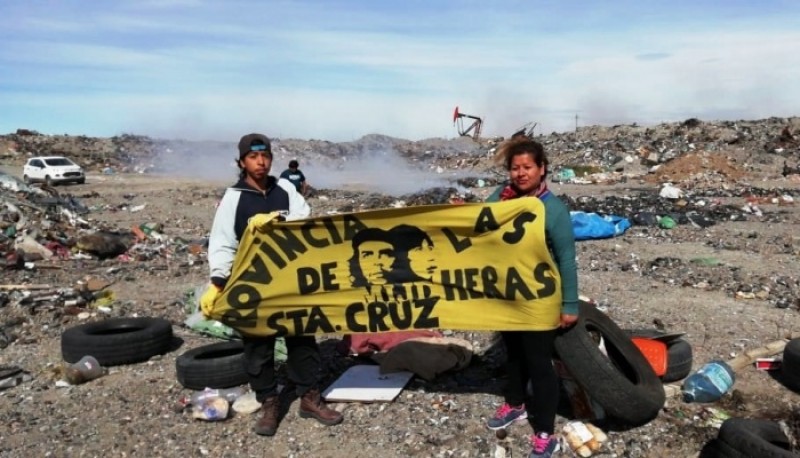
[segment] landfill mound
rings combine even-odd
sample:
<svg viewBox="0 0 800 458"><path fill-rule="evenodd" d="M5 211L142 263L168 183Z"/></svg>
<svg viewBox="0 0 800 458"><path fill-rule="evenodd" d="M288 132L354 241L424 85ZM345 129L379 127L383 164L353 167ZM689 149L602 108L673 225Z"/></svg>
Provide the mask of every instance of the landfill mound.
<svg viewBox="0 0 800 458"><path fill-rule="evenodd" d="M565 167L578 169L578 177L600 182L618 181L624 177L651 172L650 181L698 179L697 174L718 173L723 181L736 181L743 177L765 179L788 175L786 171L797 172L800 146L800 117L744 121L722 121L706 122L695 119L647 127L632 125L582 127L572 132L536 136L549 152L554 172ZM235 142L167 140L127 134L106 138L60 135L43 135L33 130L19 129L14 133L0 136L0 158L7 165L22 165L28 157L40 155L68 155L90 171L100 171L109 167L119 172L153 172L174 170L183 159L197 158L202 151L226 152L235 151ZM453 139L435 138L412 141L372 133L354 141L337 143L322 140L274 139L275 161L296 157L304 164L314 164L335 170L366 157L397 155L420 169L437 169L483 175L496 170L493 158L494 147L504 138L494 137L474 141L469 137L458 137Z"/></svg>

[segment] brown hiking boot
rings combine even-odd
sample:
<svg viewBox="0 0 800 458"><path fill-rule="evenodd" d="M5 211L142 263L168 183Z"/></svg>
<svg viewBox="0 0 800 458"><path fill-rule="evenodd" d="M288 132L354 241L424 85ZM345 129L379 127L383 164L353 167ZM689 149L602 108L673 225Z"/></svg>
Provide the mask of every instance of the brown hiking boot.
<svg viewBox="0 0 800 458"><path fill-rule="evenodd" d="M341 423L343 419L343 415L339 412L328 407L317 389L312 389L307 392L301 397L301 401L299 409L299 415L303 418L313 418L325 425L330 426Z"/></svg>
<svg viewBox="0 0 800 458"><path fill-rule="evenodd" d="M262 416L257 421L254 430L258 435L273 436L276 432L278 424L279 414L279 399L277 395L266 398L262 404L261 409Z"/></svg>

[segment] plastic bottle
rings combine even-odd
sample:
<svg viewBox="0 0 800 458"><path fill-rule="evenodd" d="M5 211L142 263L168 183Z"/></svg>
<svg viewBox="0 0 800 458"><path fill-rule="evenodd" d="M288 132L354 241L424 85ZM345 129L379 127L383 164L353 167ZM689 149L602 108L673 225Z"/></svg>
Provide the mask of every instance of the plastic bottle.
<svg viewBox="0 0 800 458"><path fill-rule="evenodd" d="M729 365L722 361L715 360L708 363L703 366L697 371L685 379L682 388L683 400L688 403L693 402L699 402L703 403L716 401L731 389L735 381L735 373Z"/></svg>

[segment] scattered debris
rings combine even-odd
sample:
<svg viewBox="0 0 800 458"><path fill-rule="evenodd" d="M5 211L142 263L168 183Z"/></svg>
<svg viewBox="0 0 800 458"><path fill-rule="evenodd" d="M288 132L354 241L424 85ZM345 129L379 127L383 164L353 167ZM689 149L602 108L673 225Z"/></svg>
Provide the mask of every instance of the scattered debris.
<svg viewBox="0 0 800 458"><path fill-rule="evenodd" d="M188 348L197 348L219 337L194 333L183 324L187 313L184 291L208 278L205 258L210 220L221 190L210 184L162 183L164 175L202 147L195 142L157 140L127 135L106 139L43 135L28 129L0 137L0 156L4 166L21 167L28 157L41 154L68 155L86 167L89 178L84 186L28 186L13 176L0 173L0 310L0 350L17 375L0 379L0 421L7 429L8 447L30 454L67 453L66 447L80 447L86 454L103 454L112 446L95 427L105 423L119 425L123 434L113 436L115 451L122 454L152 453L157 447L193 444L195 455L259 454L249 440L250 428L196 424L189 415L177 416L169 408L187 389L173 380L175 360ZM551 177L564 173L550 188L567 200L571 210L625 217L632 223L622 237L578 244L580 287L600 296L599 307L629 325L657 323L661 330L683 329L702 361L726 355L748 356L734 390L712 406L679 403L673 396L650 424L624 430L604 427L609 439L598 454L624 456L689 456L714 435L725 416L775 415L800 424L781 395L791 388L781 384L793 370L758 372L746 348L776 339L776 332L798 327L800 284L795 263L800 251L800 239L796 235L798 186L799 118L772 118L758 121L708 122L695 119L649 127L633 125L580 127L576 132L536 135L550 153ZM488 456L500 445L481 421L501 402L503 352L489 333L447 333L468 341L474 349L470 364L460 370L410 379L393 402L336 404L347 416L334 437L349 436L369 454L378 450L388 456ZM275 139L276 160L296 157L325 169L341 170L363 158L397 155L414 168L441 177L446 184L397 195L335 186L313 190L309 200L317 215L426 204L480 202L508 177L492 160L492 150L503 137L408 140L370 134L353 142ZM164 316L176 331L175 346L140 363L116 366L97 382L75 386L62 382L65 375L57 342L63 331L80 323L135 316ZM289 413L274 440L277 447L297 456L320 454L341 444ZM325 387L363 360L335 353L336 335L321 339ZM502 443L516 454L528 448L526 428L509 429ZM151 429L127 435L133 418L146 416ZM677 199L659 196L665 182L682 191ZM208 428L216 428L230 440L208 443ZM286 381L286 367L277 366L281 378ZM147 185L132 186L134 176ZM245 411L259 408L253 399ZM221 152L234 146L219 142Z"/></svg>

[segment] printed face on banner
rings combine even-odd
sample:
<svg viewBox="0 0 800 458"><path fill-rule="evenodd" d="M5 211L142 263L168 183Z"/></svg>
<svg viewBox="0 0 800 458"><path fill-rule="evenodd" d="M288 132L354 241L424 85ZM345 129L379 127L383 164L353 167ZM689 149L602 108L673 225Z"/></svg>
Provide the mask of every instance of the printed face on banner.
<svg viewBox="0 0 800 458"><path fill-rule="evenodd" d="M421 246L415 247L408 251L407 255L410 270L414 275L427 281L431 281L437 269L437 263L432 242L424 240Z"/></svg>
<svg viewBox="0 0 800 458"><path fill-rule="evenodd" d="M402 223L387 230L379 228L367 228L360 231L355 235L352 241L353 252L349 262L351 285L355 287L366 287L367 298L388 300L393 296L407 296L406 288L400 285L419 282L432 282L438 267L433 251L434 244L430 236L418 227Z"/></svg>
<svg viewBox="0 0 800 458"><path fill-rule="evenodd" d="M392 227L388 232L397 252L397 259L393 279L399 282L431 281L438 268L434 253L434 244L430 235L419 227L405 224Z"/></svg>
<svg viewBox="0 0 800 458"><path fill-rule="evenodd" d="M357 255L360 268L363 275L369 285L382 285L388 283L392 266L395 260L394 248L390 243L381 241L366 241L359 246Z"/></svg>

